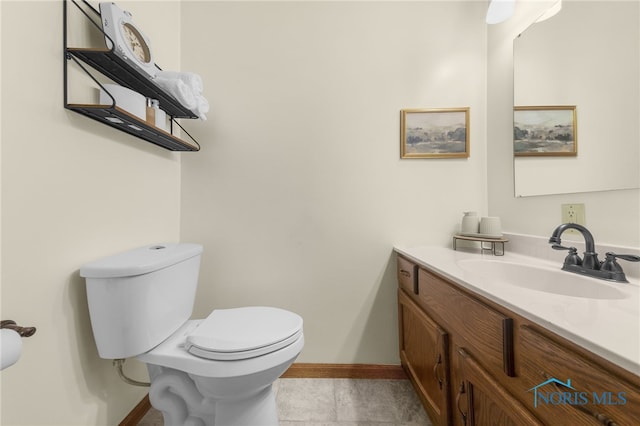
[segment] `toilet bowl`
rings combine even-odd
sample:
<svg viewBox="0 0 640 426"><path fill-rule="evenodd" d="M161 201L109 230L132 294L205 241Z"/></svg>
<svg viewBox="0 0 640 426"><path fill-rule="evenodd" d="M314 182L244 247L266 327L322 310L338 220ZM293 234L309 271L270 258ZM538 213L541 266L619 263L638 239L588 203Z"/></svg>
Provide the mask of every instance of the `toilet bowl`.
<svg viewBox="0 0 640 426"><path fill-rule="evenodd" d="M202 425L257 426L278 425L278 420L272 384L294 361L304 347L303 320L296 314L279 308L258 306L213 310L206 319L190 320L195 296L202 246L194 244L162 244L142 247L84 265L79 272L86 280L90 317L99 354L102 358L115 359L134 357L147 365L151 382L149 394L151 405L162 412L167 425Z"/></svg>

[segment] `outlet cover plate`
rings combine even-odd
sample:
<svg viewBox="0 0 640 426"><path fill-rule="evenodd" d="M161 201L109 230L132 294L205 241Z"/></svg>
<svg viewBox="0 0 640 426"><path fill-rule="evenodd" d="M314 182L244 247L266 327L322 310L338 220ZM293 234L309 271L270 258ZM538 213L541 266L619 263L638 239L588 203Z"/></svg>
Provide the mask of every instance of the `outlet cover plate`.
<svg viewBox="0 0 640 426"><path fill-rule="evenodd" d="M584 226L586 224L585 219L585 208L584 204L580 203L573 203L569 204L561 204L562 218L561 216L562 223L574 223L579 224ZM574 235L579 234L577 230L569 229L565 232L567 232Z"/></svg>

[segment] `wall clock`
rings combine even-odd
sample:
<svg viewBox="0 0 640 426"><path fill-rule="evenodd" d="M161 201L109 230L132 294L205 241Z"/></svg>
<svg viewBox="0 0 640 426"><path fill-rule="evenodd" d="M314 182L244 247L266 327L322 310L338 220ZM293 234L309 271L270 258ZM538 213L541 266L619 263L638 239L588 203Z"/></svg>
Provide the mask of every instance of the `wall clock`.
<svg viewBox="0 0 640 426"><path fill-rule="evenodd" d="M146 76L150 78L154 78L158 70L154 63L149 41L139 28L132 21L132 16L130 12L122 10L114 2L103 2L99 4L103 30L106 36L105 40L107 47L126 62Z"/></svg>

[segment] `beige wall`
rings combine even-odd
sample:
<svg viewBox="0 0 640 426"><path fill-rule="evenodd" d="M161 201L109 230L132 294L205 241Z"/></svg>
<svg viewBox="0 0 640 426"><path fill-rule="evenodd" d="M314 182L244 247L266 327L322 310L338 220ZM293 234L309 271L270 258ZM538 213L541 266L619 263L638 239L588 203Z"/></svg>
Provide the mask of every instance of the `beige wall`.
<svg viewBox="0 0 640 426"><path fill-rule="evenodd" d="M146 393L145 389L129 386L119 380L109 361L98 358L89 322L84 284L77 271L83 263L114 252L156 241L175 241L179 239L180 189L180 156L126 135L63 108L62 1L2 2L2 141L2 318L37 327L37 333L24 341L23 355L17 364L0 373L2 392L1 425L113 425L118 423ZM179 69L179 30L165 31L179 24L179 2L142 2L130 5L136 19L156 43L159 63L168 68ZM141 364L131 366L131 374L144 379L147 373Z"/></svg>
<svg viewBox="0 0 640 426"><path fill-rule="evenodd" d="M640 244L640 190L636 189L514 198L512 150L513 124L512 118L513 96L513 63L512 50L514 37L525 29L545 7L545 3L535 2L519 3L514 18L500 25L489 26L488 34L487 93L487 133L488 147L487 156L489 213L493 215L502 216L503 228L507 231L533 235L548 236L561 221L561 203L585 203L586 224L596 238L596 249L599 242L638 248ZM558 176L559 179L583 179L583 176Z"/></svg>
<svg viewBox="0 0 640 426"><path fill-rule="evenodd" d="M205 244L196 314L204 317L212 308L259 304L280 306L302 314L305 324L306 345L299 362L398 364L395 266L392 254L393 244L448 244L465 210L485 210L485 9L483 2L256 2L182 2L183 69L196 70L203 75L212 110L208 122L190 127L203 146L202 153L182 157L182 240ZM471 155L470 159L399 160L399 117L402 108L436 108L470 106Z"/></svg>

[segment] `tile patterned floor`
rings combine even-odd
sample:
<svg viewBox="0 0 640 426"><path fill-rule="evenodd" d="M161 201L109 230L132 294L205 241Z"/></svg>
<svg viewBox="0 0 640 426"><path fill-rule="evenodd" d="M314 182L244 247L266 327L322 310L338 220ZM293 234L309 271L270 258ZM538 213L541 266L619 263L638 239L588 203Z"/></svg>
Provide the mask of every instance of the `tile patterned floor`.
<svg viewBox="0 0 640 426"><path fill-rule="evenodd" d="M329 379L280 379L274 384L281 426L430 426L431 424L416 394L408 380ZM161 413L152 409L137 426L163 426Z"/></svg>

